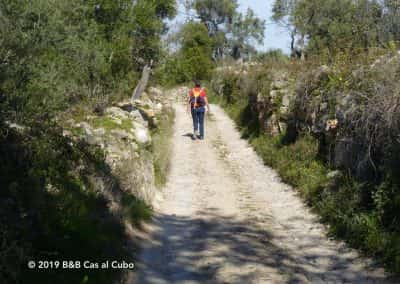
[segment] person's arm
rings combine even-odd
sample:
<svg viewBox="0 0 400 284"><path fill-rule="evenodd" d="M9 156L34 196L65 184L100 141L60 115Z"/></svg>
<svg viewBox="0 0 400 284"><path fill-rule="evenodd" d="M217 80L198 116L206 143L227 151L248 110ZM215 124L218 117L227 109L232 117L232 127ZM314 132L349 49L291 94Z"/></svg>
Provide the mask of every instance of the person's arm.
<svg viewBox="0 0 400 284"><path fill-rule="evenodd" d="M187 102L187 110L189 114L191 110L191 92L188 93Z"/></svg>
<svg viewBox="0 0 400 284"><path fill-rule="evenodd" d="M204 98L208 112L210 112L210 108L207 96L204 97Z"/></svg>
<svg viewBox="0 0 400 284"><path fill-rule="evenodd" d="M206 91L203 87L203 98L205 102L208 112L210 112L210 108L206 92Z"/></svg>

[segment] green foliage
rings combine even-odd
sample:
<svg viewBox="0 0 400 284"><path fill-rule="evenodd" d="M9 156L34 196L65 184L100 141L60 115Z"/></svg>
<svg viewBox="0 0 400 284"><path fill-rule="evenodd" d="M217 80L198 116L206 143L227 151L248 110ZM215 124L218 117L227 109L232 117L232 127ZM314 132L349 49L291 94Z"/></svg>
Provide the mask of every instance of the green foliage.
<svg viewBox="0 0 400 284"><path fill-rule="evenodd" d="M273 61L279 63L283 63L288 62L289 57L285 54L283 52L281 49L274 49L266 52L259 53L256 58L256 60L260 62Z"/></svg>
<svg viewBox="0 0 400 284"><path fill-rule="evenodd" d="M179 34L181 49L174 55L167 59L163 66L158 70L159 76L163 77L164 83L182 83L190 81L196 78L200 80L206 80L210 78L211 72L213 67L213 63L211 59L212 41L208 35L207 30L202 23L190 22L183 26Z"/></svg>
<svg viewBox="0 0 400 284"><path fill-rule="evenodd" d="M332 54L347 48L350 49L360 51L372 46L378 46L391 40L398 40L398 29L394 28L400 23L397 19L399 15L399 5L393 3L397 1L358 0L354 1L346 0L325 0L321 1L317 0L276 0L273 9L273 19L290 30L292 35L292 52L296 36L300 33L300 48L304 43L304 38L308 38L307 49L309 53L318 53L322 52L326 49Z"/></svg>
<svg viewBox="0 0 400 284"><path fill-rule="evenodd" d="M2 112L12 115L12 119L27 122L26 119L35 120L53 116L57 111L66 109L71 105L83 100L99 102L105 104L121 95L127 95L131 90L139 75L133 71L141 71L142 67L152 59L157 62L161 53L160 44L161 35L165 30L162 20L164 16L174 16L175 2L171 0L159 1L112 1L108 0L98 1L44 1L35 1L18 0L0 2L1 39L0 52L0 94L6 98L1 105Z"/></svg>
<svg viewBox="0 0 400 284"><path fill-rule="evenodd" d="M83 97L94 99L102 97L114 86L115 73L125 72L128 70L111 70L108 58L112 52L109 41L104 36L104 32L90 15L94 10L89 6L76 3L57 1L51 4L45 1L38 1L28 5L27 1L20 1L17 8L3 2L1 9L8 23L3 30L2 58L8 57L7 65L14 66L15 72L6 77L7 81L1 84L2 93L7 94L6 106L10 111L18 112L18 120L41 116L53 116L54 112L67 107L71 103L75 102ZM71 6L75 7L74 14L70 14Z"/></svg>
<svg viewBox="0 0 400 284"><path fill-rule="evenodd" d="M230 23L235 15L238 5L236 0L224 0L220 1L206 0L195 0L193 5L202 22L206 24L210 34L214 34L218 32L221 25Z"/></svg>
<svg viewBox="0 0 400 284"><path fill-rule="evenodd" d="M253 43L261 43L264 37L265 22L258 18L252 10L248 9L245 16L238 12L238 5L236 0L225 0L221 1L203 0L195 0L192 5L197 13L200 20L207 28L209 34L213 41L213 58L220 59L225 55L229 55L236 59L249 57L250 54L256 54Z"/></svg>
<svg viewBox="0 0 400 284"><path fill-rule="evenodd" d="M255 53L253 46L252 41L255 41L255 43L261 44L264 38L264 34L265 22L256 17L254 13L251 9L248 9L246 15L244 16L241 14L236 14L233 19L232 24L229 25L229 29L232 37L229 41L231 51L231 55L234 59L238 59L242 57L247 53L248 54Z"/></svg>
<svg viewBox="0 0 400 284"><path fill-rule="evenodd" d="M166 31L166 26L161 20L166 17L171 18L176 14L176 4L174 0L140 0L132 7L132 15L129 19L133 22L129 24L135 29L129 32L133 34L132 51L133 60L136 62L138 72L144 65L150 62L150 60L157 62L161 59L162 52L160 39L162 34Z"/></svg>

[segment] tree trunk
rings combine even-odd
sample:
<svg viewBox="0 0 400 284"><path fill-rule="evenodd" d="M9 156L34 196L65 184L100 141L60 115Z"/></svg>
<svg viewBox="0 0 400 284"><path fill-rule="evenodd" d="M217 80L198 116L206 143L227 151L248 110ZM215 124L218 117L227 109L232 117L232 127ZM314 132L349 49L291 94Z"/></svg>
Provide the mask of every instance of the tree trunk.
<svg viewBox="0 0 400 284"><path fill-rule="evenodd" d="M149 66L147 63L143 69L141 78L138 84L134 90L132 94L132 100L134 100L139 99L141 95L145 89L147 85L151 70L152 62L152 60Z"/></svg>

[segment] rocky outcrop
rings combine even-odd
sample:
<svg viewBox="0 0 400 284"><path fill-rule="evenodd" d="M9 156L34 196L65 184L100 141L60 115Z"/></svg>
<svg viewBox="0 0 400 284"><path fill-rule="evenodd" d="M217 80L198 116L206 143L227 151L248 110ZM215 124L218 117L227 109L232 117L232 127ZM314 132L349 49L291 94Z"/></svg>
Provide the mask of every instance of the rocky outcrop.
<svg viewBox="0 0 400 284"><path fill-rule="evenodd" d="M166 105L163 98L164 93L160 89L152 87L149 91L149 95L143 92L142 98L133 102L128 100L116 103L113 106L106 108L102 116L96 116L94 115L86 116L84 120L78 121L71 119L66 123L65 136L69 136L75 141L83 141L94 146L100 147L104 151L106 164L110 167L112 174L118 178L121 189L144 201L146 204L151 205L155 195L154 176L154 169L152 153L149 147L152 142L151 131L157 124L157 117L163 110ZM104 190L105 186L97 179L97 188Z"/></svg>
<svg viewBox="0 0 400 284"><path fill-rule="evenodd" d="M250 98L249 104L252 112L257 114L257 118L262 132L275 136L286 131L289 117L290 106L294 98L294 85L293 80L290 79L288 73L283 71L275 71L269 81L260 83L264 85L259 91ZM250 78L246 78L247 75L241 75L245 76L243 80L251 80Z"/></svg>
<svg viewBox="0 0 400 284"><path fill-rule="evenodd" d="M302 68L303 72L294 72L283 67L256 66L244 72L230 68L220 68L216 71L211 86L216 94L222 96L229 105L235 104L238 100L242 101L247 100L250 112L246 113L246 120L257 120L260 132L273 136L283 134L286 142L294 142L300 134L310 134L319 140L319 154L330 166L351 171L360 177L369 175L373 178L376 174L377 166L387 147L391 147L400 141L398 134L400 126L400 101L399 97L400 83L400 50L381 57L371 65L347 66L342 70L336 66L331 67L323 65L316 68Z"/></svg>
<svg viewBox="0 0 400 284"><path fill-rule="evenodd" d="M309 131L315 137L319 140L320 154L332 167L350 171L360 179L373 179L377 177L379 164L383 161L384 153L397 145L395 137L399 131L400 123L399 104L400 52L378 58L371 66L357 66L348 76L326 66L322 66L303 75L299 81L292 110L293 129L298 133Z"/></svg>

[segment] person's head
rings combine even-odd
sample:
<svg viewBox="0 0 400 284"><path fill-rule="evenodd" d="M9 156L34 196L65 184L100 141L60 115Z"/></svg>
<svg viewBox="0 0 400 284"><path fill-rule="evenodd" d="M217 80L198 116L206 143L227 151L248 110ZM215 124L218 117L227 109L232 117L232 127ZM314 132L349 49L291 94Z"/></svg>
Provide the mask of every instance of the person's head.
<svg viewBox="0 0 400 284"><path fill-rule="evenodd" d="M195 79L193 80L195 87L201 87L201 84L199 80Z"/></svg>

